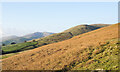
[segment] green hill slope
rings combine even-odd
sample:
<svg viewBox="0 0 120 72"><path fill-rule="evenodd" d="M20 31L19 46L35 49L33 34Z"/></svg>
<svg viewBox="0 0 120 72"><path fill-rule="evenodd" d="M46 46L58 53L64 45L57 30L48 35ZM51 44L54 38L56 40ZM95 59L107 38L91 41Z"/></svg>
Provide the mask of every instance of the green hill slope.
<svg viewBox="0 0 120 72"><path fill-rule="evenodd" d="M91 24L91 26L102 27L108 26L112 24Z"/></svg>
<svg viewBox="0 0 120 72"><path fill-rule="evenodd" d="M97 26L85 25L79 25L77 26L64 31L65 32L71 32L73 36L74 36L84 33L97 29L101 27L102 26Z"/></svg>

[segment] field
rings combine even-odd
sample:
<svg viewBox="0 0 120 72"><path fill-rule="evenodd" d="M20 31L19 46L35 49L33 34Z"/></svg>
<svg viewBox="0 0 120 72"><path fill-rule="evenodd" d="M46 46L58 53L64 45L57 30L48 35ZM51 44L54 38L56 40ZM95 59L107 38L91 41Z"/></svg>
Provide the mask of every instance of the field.
<svg viewBox="0 0 120 72"><path fill-rule="evenodd" d="M29 49L37 48L34 46L38 43L36 42L25 42L27 43L22 43L11 45L3 46L2 48L2 52L3 54L14 53L22 51Z"/></svg>
<svg viewBox="0 0 120 72"><path fill-rule="evenodd" d="M118 70L118 50L119 50L117 46L119 44L118 39L118 30L119 24L114 24L116 25L113 25L95 30L90 32L75 36L73 38L59 42L50 44L49 45L45 45L29 51L18 54L2 60L3 70L62 70L66 71L78 69L79 70L95 70L99 69L112 70Z"/></svg>

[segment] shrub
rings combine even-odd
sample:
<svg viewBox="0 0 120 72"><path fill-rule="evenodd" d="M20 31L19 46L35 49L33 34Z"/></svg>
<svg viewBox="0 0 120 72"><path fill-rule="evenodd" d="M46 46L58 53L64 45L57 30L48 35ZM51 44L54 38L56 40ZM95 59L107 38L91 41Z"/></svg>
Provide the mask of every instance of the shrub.
<svg viewBox="0 0 120 72"><path fill-rule="evenodd" d="M3 46L5 46L4 42L2 45Z"/></svg>
<svg viewBox="0 0 120 72"><path fill-rule="evenodd" d="M39 47L37 45L33 45L34 49L35 48Z"/></svg>
<svg viewBox="0 0 120 72"><path fill-rule="evenodd" d="M47 45L47 43L43 43L43 45Z"/></svg>
<svg viewBox="0 0 120 72"><path fill-rule="evenodd" d="M24 42L26 43L28 41L25 40Z"/></svg>
<svg viewBox="0 0 120 72"><path fill-rule="evenodd" d="M17 44L14 42L10 43L13 44Z"/></svg>
<svg viewBox="0 0 120 72"><path fill-rule="evenodd" d="M35 42L35 40L32 41Z"/></svg>

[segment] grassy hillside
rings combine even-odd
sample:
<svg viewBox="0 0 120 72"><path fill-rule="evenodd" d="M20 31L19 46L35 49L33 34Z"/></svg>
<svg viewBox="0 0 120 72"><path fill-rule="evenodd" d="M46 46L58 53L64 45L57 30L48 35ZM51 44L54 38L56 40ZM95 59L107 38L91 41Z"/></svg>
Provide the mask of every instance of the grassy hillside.
<svg viewBox="0 0 120 72"><path fill-rule="evenodd" d="M25 43L22 43L14 45L3 46L2 48L3 50L3 54L13 53L14 51L14 53L19 51L15 50L18 48L20 52L21 51L23 51L27 49L31 49L45 45L58 42L61 41L69 39L80 34L82 34L96 29L101 28L101 26L102 24L102 28L104 26L102 23L100 26L99 24L100 27L96 26L98 27L94 26L88 25L82 25L76 26L67 30L63 32L50 35L39 39L36 39L37 44L34 44L31 48L31 44L30 46L28 41L27 43L23 44ZM8 51L4 49L8 49L9 47L9 51ZM30 36L28 35L27 37L31 37L31 34ZM33 41L29 41L32 43L33 43ZM25 44L25 48L24 46Z"/></svg>
<svg viewBox="0 0 120 72"><path fill-rule="evenodd" d="M77 26L64 31L65 32L70 32L75 36L79 35L80 34L81 34L94 30L98 29L102 27L109 26L109 24L105 25L107 24L97 24L99 25L95 24L91 24L93 25L79 25Z"/></svg>
<svg viewBox="0 0 120 72"><path fill-rule="evenodd" d="M84 50L84 52L80 54L79 53L79 57L84 57L82 58L87 57L83 55L87 53L88 58L87 58L83 60L79 60L79 59L75 61L63 69L70 70L118 70L119 66L118 68L119 64L118 66L118 56L119 50L118 45L120 42L120 40L118 43L118 39L114 39L106 41L106 43L97 47L89 47L89 49Z"/></svg>
<svg viewBox="0 0 120 72"><path fill-rule="evenodd" d="M79 35L67 40L56 43L51 44L36 48L26 52L18 54L19 55L12 56L8 58L2 60L2 66L3 70L62 70L67 71L76 69L81 70L85 69L84 70L88 69L91 70L97 69L114 70L118 70L118 59L117 54L118 56L118 50L119 50L117 46L119 44L118 39L118 24L114 25L113 25L95 30L90 32Z"/></svg>
<svg viewBox="0 0 120 72"><path fill-rule="evenodd" d="M102 27L108 26L112 24L91 24L91 26Z"/></svg>

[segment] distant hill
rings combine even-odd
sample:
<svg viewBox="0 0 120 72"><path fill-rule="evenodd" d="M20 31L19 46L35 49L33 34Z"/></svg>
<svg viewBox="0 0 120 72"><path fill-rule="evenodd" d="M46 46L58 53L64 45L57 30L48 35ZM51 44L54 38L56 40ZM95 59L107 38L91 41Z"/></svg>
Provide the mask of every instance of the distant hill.
<svg viewBox="0 0 120 72"><path fill-rule="evenodd" d="M14 38L2 41L2 44L8 45L12 43L12 42L19 43L30 40L32 40L27 38L21 37L16 37L18 38Z"/></svg>
<svg viewBox="0 0 120 72"><path fill-rule="evenodd" d="M8 40L11 39L17 38L19 36L11 35L13 36L8 36L0 38L2 41Z"/></svg>
<svg viewBox="0 0 120 72"><path fill-rule="evenodd" d="M70 39L55 43L39 47L35 49L25 52L19 54L2 60L2 70L64 70L60 72L68 72L72 70L88 70L88 71L89 72L89 70L99 70L99 71L103 70L109 70L114 72L115 70L119 70L119 59L118 61L119 49L118 44L120 44L118 41L119 37L118 36L118 27L120 27L120 25L116 24L106 27L105 27L92 31L79 35L76 36ZM47 37L55 36L53 35L51 35ZM95 72L99 72L97 71L92 71ZM62 37L64 36L62 35L61 35ZM58 34L54 34L56 35ZM66 35L68 35L67 33Z"/></svg>
<svg viewBox="0 0 120 72"><path fill-rule="evenodd" d="M76 26L64 31L64 32L54 34L44 37L37 39L34 40L36 41L31 41L24 43L23 43L12 45L8 46L10 45L6 46L4 46L2 47L3 51L2 53L5 54L18 52L30 49L33 49L44 45L48 45L49 44L58 42L66 40L78 35L88 32L93 31L91 30L95 30L101 28L101 25L100 27L96 26L98 27L94 26L88 25L79 25L77 26ZM25 36L27 39L27 37L30 38L35 35L36 35L36 33L34 34ZM41 35L41 33L38 34Z"/></svg>
<svg viewBox="0 0 120 72"><path fill-rule="evenodd" d="M30 40L39 38L47 36L52 34L54 33L46 32L37 32L23 36L19 37L15 36L3 37L2 39L2 43L6 45L10 44L12 42L21 43L25 41L29 41Z"/></svg>
<svg viewBox="0 0 120 72"><path fill-rule="evenodd" d="M52 34L54 33L46 32L37 32L23 36L25 38L32 39L36 39L47 36Z"/></svg>

